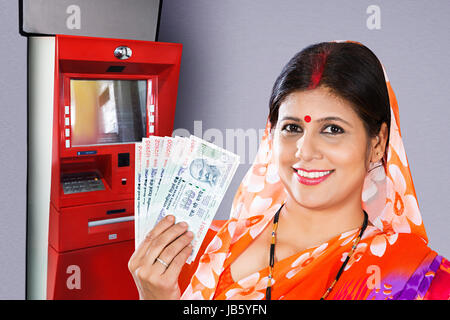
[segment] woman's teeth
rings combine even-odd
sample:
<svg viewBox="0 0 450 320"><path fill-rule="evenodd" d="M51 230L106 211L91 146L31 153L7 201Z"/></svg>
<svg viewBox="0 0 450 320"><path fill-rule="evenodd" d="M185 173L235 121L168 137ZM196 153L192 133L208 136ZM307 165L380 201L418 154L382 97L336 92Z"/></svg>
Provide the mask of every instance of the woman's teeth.
<svg viewBox="0 0 450 320"><path fill-rule="evenodd" d="M322 177L331 173L332 171L333 170L328 171L314 172L308 172L300 170L297 170L297 171L300 176L312 179Z"/></svg>

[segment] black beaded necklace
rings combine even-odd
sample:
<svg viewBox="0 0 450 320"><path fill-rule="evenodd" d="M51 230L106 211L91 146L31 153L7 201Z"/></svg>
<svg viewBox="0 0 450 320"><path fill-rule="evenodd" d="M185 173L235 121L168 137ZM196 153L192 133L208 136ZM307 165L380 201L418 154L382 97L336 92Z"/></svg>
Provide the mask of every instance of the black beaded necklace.
<svg viewBox="0 0 450 320"><path fill-rule="evenodd" d="M270 250L269 269L268 284L266 290L266 300L271 300L271 292L272 286L273 270L275 259L276 229L277 231L279 215L285 203L283 203L274 216L273 225L272 237L271 241ZM321 298L320 300L324 300L330 293L342 274L347 264L354 252L368 224L368 215L364 210L364 220L360 232L358 236L355 240L353 245L345 260L341 266L334 280Z"/></svg>

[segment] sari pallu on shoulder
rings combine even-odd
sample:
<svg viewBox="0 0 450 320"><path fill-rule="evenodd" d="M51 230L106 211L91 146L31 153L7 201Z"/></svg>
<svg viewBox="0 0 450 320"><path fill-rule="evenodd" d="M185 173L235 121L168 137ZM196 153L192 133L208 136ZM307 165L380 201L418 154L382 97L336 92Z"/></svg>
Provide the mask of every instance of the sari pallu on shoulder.
<svg viewBox="0 0 450 320"><path fill-rule="evenodd" d="M386 235L373 227L369 227L342 275L327 299L332 300L445 300L449 299L450 275L450 263L427 246L419 237L409 234L398 234ZM356 229L342 234L319 246L304 250L276 263L274 267L274 281L272 299L293 300L319 300L334 278L351 247L356 235ZM208 255L203 255L207 246L218 233L217 226L226 225L226 221L219 220L214 222L196 259L191 265L185 265L179 281L184 299L219 299L258 300L265 299L265 291L267 284L268 269L264 268L236 282L222 270L228 269L232 259L226 259L219 275L212 269L207 272L200 270L212 276L210 289L201 282L209 283L202 276L198 279L192 279L200 261L208 262ZM209 297L198 294L192 294L193 290L188 287L194 283L198 292L210 292Z"/></svg>

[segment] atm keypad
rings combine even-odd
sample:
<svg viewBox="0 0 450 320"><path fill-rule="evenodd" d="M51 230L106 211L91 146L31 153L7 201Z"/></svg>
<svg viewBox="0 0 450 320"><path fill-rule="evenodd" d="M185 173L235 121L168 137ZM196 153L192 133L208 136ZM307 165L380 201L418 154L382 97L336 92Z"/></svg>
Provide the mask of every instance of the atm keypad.
<svg viewBox="0 0 450 320"><path fill-rule="evenodd" d="M97 173L93 172L85 173L69 174L63 175L61 181L64 193L65 194L69 194L85 192L97 191L104 190L104 185L101 179Z"/></svg>

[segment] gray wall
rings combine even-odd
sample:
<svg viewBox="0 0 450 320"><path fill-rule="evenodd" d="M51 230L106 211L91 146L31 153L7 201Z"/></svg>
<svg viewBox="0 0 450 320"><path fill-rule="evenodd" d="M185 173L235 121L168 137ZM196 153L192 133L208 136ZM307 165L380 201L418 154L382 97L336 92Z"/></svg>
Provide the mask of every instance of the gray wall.
<svg viewBox="0 0 450 320"><path fill-rule="evenodd" d="M25 299L26 217L26 182L27 160L27 40L19 35L18 10L18 1L0 0L0 50L3 54L0 60L0 203L1 207L0 218L0 299Z"/></svg>
<svg viewBox="0 0 450 320"><path fill-rule="evenodd" d="M217 216L224 219L228 214L233 196L257 149L253 137L264 127L267 115L269 94L274 81L283 66L293 54L312 43L338 39L348 39L362 42L374 51L383 63L396 93L400 108L401 128L422 215L432 248L450 258L450 235L448 231L450 200L446 193L450 174L448 167L450 156L448 147L450 110L448 104L450 97L448 52L450 48L448 41L450 2L441 0L393 1L386 0L368 1L363 0L317 1L287 0L283 1L241 0L214 1L208 0L164 0L159 41L184 43L175 126L180 133L188 131L212 140L243 156L243 161ZM2 53L0 83L0 199L3 211L0 215L0 285L0 299L23 299L25 295L26 183L26 39L18 34L18 3L11 0L0 0L0 48ZM365 12L369 5L378 5L381 10L381 28L372 30L367 27L366 21L370 15ZM248 145L241 151L238 140L232 141L232 135L238 133L238 129L246 130Z"/></svg>
<svg viewBox="0 0 450 320"><path fill-rule="evenodd" d="M400 111L401 129L423 219L428 234L430 246L441 254L450 257L450 246L449 219L450 197L446 195L450 177L450 152L448 147L450 110L447 105L450 100L450 64L447 59L450 46L448 39L450 8L450 1L370 0L317 0L311 1L287 0L283 1L239 0L216 1L198 0L186 2L182 5L177 0L165 0L161 18L160 41L184 43L175 127L203 134L207 138L215 135L217 143L227 147L233 142L226 138L226 130L241 128L251 133L264 127L268 112L268 101L272 86L285 63L298 51L310 44L329 40L353 40L361 42L373 50L384 65L398 100ZM243 154L238 150L237 143L230 150L246 157L237 172L229 191L219 209L218 217L227 217L234 194L252 159L252 144L248 141L247 148ZM381 29L368 29L367 22L370 15L365 12L370 5L378 5L381 13ZM194 121L201 121L201 130L194 128Z"/></svg>

